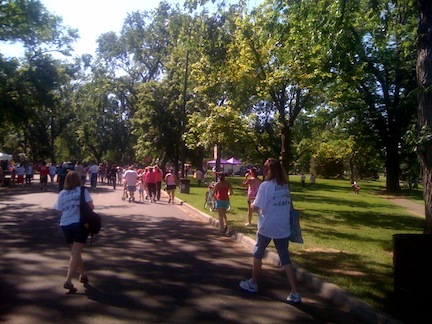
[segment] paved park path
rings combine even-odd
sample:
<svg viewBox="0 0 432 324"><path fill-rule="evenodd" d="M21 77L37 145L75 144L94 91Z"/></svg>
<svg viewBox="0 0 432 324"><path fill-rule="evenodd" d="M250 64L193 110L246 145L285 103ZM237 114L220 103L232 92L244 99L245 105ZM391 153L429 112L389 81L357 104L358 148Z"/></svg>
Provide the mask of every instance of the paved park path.
<svg viewBox="0 0 432 324"><path fill-rule="evenodd" d="M291 305L285 301L289 290L285 276L278 268L268 263L264 265L260 293L255 295L242 291L238 285L239 281L250 276L251 261L251 250L230 237L220 236L217 229L187 206L167 204L166 198L156 204L144 203L128 203L121 200L122 192L103 185L90 191L97 210L103 216L103 230L95 239L92 246L87 246L83 254L90 281L85 288L75 280L78 292L70 296L62 287L66 272L69 253L58 225L58 220L51 208L57 196L56 186L51 186L48 192L40 192L36 184L30 188L0 188L0 322L10 323L232 323L382 323L383 314L377 314L363 303L356 303L356 307L347 308L346 298L334 285L323 283L312 276L300 284L303 301L302 305Z"/></svg>

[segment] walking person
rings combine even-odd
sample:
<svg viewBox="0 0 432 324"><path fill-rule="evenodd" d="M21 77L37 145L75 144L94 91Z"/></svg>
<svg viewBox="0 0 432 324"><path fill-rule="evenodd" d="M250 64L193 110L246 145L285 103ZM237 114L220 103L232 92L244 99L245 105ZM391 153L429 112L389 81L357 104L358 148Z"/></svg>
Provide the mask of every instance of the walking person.
<svg viewBox="0 0 432 324"><path fill-rule="evenodd" d="M88 171L90 178L91 186L94 190L96 188L97 184L98 175L100 171L100 170L99 166L95 163L89 167Z"/></svg>
<svg viewBox="0 0 432 324"><path fill-rule="evenodd" d="M164 181L165 179L166 186L166 190L169 196L168 204L169 203L175 204L175 192L177 184L177 178L174 173L170 170L169 170L165 176Z"/></svg>
<svg viewBox="0 0 432 324"><path fill-rule="evenodd" d="M135 201L135 199L134 194L136 190L136 185L138 178L138 174L134 169L133 165L130 165L128 169L125 173L124 175L124 179L127 191L128 197L128 202Z"/></svg>
<svg viewBox="0 0 432 324"><path fill-rule="evenodd" d="M301 174L301 185L303 189L305 186L306 180L306 176L303 174Z"/></svg>
<svg viewBox="0 0 432 324"><path fill-rule="evenodd" d="M242 184L243 187L247 187L248 189L247 193L248 215L248 220L246 224L245 222L245 226L252 226L252 218L253 210L252 206L251 206L256 197L261 181L258 177L258 173L257 169L254 167L250 169L249 169L248 173L245 174L245 178Z"/></svg>
<svg viewBox="0 0 432 324"><path fill-rule="evenodd" d="M47 190L48 176L50 173L50 168L48 167L47 166L45 161L43 161L41 165L40 165L38 169L40 177L40 189L41 191L45 191Z"/></svg>
<svg viewBox="0 0 432 324"><path fill-rule="evenodd" d="M311 187L312 189L315 185L316 181L316 177L312 172L310 176L310 181Z"/></svg>
<svg viewBox="0 0 432 324"><path fill-rule="evenodd" d="M31 186L31 184L33 177L33 167L31 163L27 163L25 166L25 179L26 185Z"/></svg>
<svg viewBox="0 0 432 324"><path fill-rule="evenodd" d="M57 172L57 169L55 165L51 164L50 165L48 168L49 168L49 171L50 181L52 185L54 182L54 178Z"/></svg>
<svg viewBox="0 0 432 324"><path fill-rule="evenodd" d="M291 290L287 298L288 302L301 303L301 297L297 289L295 276L288 248L291 231L290 226L290 216L291 198L288 184L288 180L280 162L273 158L269 158L264 165L264 173L265 179L260 186L255 200L252 205L253 208L258 210L259 217L256 244L254 250L253 259L252 278L244 280L240 282L240 287L245 290L254 293L258 292L258 284L261 272L263 258L267 247L271 240L274 242L281 264L285 271Z"/></svg>
<svg viewBox="0 0 432 324"><path fill-rule="evenodd" d="M153 167L148 167L148 171L145 175L145 181L148 191L148 196L150 200L150 202L156 203L156 190L157 186L156 181L156 175L154 171L153 172Z"/></svg>
<svg viewBox="0 0 432 324"><path fill-rule="evenodd" d="M18 164L15 168L15 170L17 177L17 184L22 187L24 183L25 169L23 165L22 164Z"/></svg>
<svg viewBox="0 0 432 324"><path fill-rule="evenodd" d="M161 189L163 176L163 172L162 171L158 165L156 165L154 166L154 170L156 181L156 198L159 202L161 195Z"/></svg>
<svg viewBox="0 0 432 324"><path fill-rule="evenodd" d="M227 223L227 219L226 212L230 205L229 196L233 194L232 185L225 178L225 174L221 173L219 180L216 184L213 190L213 195L215 198L215 206L218 212L220 228L221 234L227 234L229 231Z"/></svg>
<svg viewBox="0 0 432 324"><path fill-rule="evenodd" d="M203 177L203 172L199 169L198 169L195 171L194 178L197 180L198 186L201 186L201 184Z"/></svg>
<svg viewBox="0 0 432 324"><path fill-rule="evenodd" d="M73 293L77 291L72 282L73 277L77 269L80 272L79 281L85 284L89 281L84 268L84 264L82 258L82 252L89 234L84 229L80 222L80 204L81 186L82 180L76 171L69 171L66 176L63 189L59 194L53 208L58 211L60 218L60 225L65 237L67 244L69 244L71 249L71 254L69 260L69 266L67 272L66 280L63 287ZM91 209L95 209L89 192L85 188L84 193L85 202L89 205Z"/></svg>

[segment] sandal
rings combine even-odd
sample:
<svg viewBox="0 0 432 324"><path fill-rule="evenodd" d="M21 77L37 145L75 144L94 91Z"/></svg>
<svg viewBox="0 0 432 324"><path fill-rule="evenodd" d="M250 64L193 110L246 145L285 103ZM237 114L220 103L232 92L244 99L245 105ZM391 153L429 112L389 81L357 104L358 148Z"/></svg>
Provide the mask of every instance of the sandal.
<svg viewBox="0 0 432 324"><path fill-rule="evenodd" d="M80 275L79 280L80 282L85 284L89 282L88 276L85 274L84 275Z"/></svg>
<svg viewBox="0 0 432 324"><path fill-rule="evenodd" d="M70 293L74 293L78 291L77 290L73 285L71 282L65 282L63 286L65 290L66 289L69 290Z"/></svg>

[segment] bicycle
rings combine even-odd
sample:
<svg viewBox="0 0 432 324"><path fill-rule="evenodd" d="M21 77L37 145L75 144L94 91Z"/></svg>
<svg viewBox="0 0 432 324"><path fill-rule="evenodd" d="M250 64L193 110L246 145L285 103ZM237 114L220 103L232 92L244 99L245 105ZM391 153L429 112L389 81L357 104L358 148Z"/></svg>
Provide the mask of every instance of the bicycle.
<svg viewBox="0 0 432 324"><path fill-rule="evenodd" d="M216 209L215 206L215 200L213 196L213 189L216 183L214 181L212 182L211 182L205 195L204 209L207 209L212 212L213 211Z"/></svg>

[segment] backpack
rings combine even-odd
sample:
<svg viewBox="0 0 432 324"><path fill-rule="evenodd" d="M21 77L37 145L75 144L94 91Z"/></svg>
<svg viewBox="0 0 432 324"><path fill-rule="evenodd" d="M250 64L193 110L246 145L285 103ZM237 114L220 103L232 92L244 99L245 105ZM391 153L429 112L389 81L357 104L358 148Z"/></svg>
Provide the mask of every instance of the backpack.
<svg viewBox="0 0 432 324"><path fill-rule="evenodd" d="M90 234L93 240L94 235L98 234L101 228L102 224L101 217L96 213L92 210L85 200L84 193L86 187L82 186L81 188L80 203L80 222L85 230Z"/></svg>

